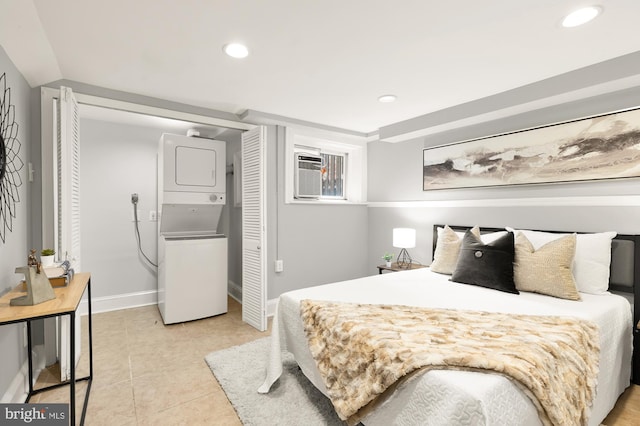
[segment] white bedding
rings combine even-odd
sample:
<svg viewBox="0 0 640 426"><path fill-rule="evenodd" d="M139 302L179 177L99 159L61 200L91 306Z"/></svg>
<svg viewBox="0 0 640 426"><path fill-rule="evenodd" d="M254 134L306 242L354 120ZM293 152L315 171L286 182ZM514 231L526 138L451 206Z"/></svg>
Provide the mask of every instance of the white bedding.
<svg viewBox="0 0 640 426"><path fill-rule="evenodd" d="M292 353L304 373L315 386L327 394L308 347L299 312L299 301L310 299L379 304L396 304L429 307L467 309L541 315L564 315L588 319L599 325L601 354L597 393L589 425L599 425L613 407L618 397L630 383L632 346L632 321L631 306L625 298L611 294L597 295L581 294L582 301L570 301L532 293L510 294L474 286L450 282L448 276L434 273L427 268L379 275L288 292L280 296L272 328L271 352L264 384L258 390L265 394L282 373L281 349ZM398 387L394 394L362 420L366 426L398 424L403 425L540 425L534 404L509 380L501 376L476 372L450 371L428 371L416 379Z"/></svg>

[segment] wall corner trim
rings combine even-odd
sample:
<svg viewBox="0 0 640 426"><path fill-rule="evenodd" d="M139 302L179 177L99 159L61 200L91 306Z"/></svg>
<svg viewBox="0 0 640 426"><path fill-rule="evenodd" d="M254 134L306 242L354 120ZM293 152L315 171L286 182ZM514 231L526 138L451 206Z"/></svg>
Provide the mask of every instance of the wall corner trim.
<svg viewBox="0 0 640 426"><path fill-rule="evenodd" d="M595 207L602 206L613 207L611 206L624 207L640 207L640 196L636 195L619 195L617 196L580 196L558 197L515 198L473 199L449 200L424 200L402 201L376 202L371 201L367 204L369 208L413 208L426 207L437 208L482 207L520 207L535 206L539 207L550 206L556 207L565 206L590 206Z"/></svg>

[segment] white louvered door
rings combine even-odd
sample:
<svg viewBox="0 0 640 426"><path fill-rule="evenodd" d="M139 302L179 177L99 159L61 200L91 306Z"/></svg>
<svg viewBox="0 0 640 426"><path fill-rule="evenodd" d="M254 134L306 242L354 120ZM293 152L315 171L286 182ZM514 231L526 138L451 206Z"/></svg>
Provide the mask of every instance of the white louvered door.
<svg viewBox="0 0 640 426"><path fill-rule="evenodd" d="M55 230L54 234L57 257L59 261L69 260L75 271L80 271L80 149L79 126L79 106L70 88L60 87L60 95L57 103L56 126L56 144L57 166L55 184ZM69 350L69 316L60 316L58 326L58 357L62 381L68 380L70 375ZM81 352L81 336L80 315L76 315L75 329L76 339L75 364L79 360Z"/></svg>
<svg viewBox="0 0 640 426"><path fill-rule="evenodd" d="M242 320L263 332L267 329L266 310L266 237L265 227L266 223L266 172L265 168L266 160L266 128L260 126L242 134L242 225L243 229L242 252Z"/></svg>
<svg viewBox="0 0 640 426"><path fill-rule="evenodd" d="M58 112L57 153L58 157L56 223L57 223L56 242L58 257L59 261L68 260L76 271L80 271L80 149L79 126L79 109L78 104L70 88L61 87Z"/></svg>

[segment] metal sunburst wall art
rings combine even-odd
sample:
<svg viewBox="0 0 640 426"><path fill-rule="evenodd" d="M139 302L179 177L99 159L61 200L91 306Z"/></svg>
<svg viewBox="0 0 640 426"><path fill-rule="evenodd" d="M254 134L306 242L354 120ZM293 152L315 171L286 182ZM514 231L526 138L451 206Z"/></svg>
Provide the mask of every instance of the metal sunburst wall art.
<svg viewBox="0 0 640 426"><path fill-rule="evenodd" d="M18 131L18 124L15 120L15 106L11 104L10 88L7 87L6 80L6 75L4 72L0 78L0 130L0 238L4 244L7 232L12 232L13 220L16 216L16 205L20 200L18 189L22 184L22 180L20 176L19 171L23 168L24 164L18 155L21 147L19 140L17 139Z"/></svg>

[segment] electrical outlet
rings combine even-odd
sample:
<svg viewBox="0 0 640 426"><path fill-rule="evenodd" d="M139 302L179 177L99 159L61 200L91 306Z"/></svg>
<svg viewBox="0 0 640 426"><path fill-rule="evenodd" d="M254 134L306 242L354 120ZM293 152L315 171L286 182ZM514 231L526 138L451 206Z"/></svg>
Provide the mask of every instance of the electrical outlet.
<svg viewBox="0 0 640 426"><path fill-rule="evenodd" d="M149 213L149 221L152 222L156 222L157 220L157 211L155 211L151 210Z"/></svg>
<svg viewBox="0 0 640 426"><path fill-rule="evenodd" d="M276 260L275 263L275 272L283 272L283 260Z"/></svg>

